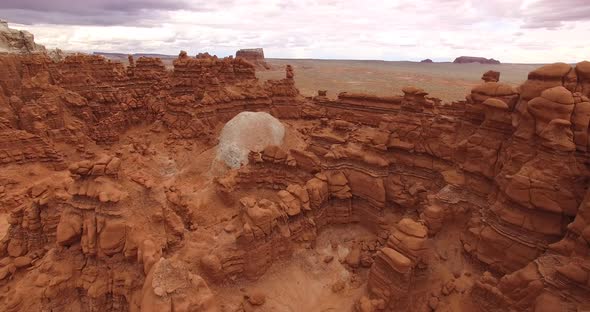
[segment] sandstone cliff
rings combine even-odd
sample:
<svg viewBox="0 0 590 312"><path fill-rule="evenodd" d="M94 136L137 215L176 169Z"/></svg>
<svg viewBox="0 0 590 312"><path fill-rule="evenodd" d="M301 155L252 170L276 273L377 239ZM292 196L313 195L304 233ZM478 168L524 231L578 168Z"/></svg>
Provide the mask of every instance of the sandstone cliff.
<svg viewBox="0 0 590 312"><path fill-rule="evenodd" d="M8 27L8 23L6 21L0 20L0 53L4 52L11 53L19 53L24 54L38 52L45 52L45 46L34 43L34 36L30 33L26 31L12 29Z"/></svg>
<svg viewBox="0 0 590 312"><path fill-rule="evenodd" d="M270 69L270 65L265 61L264 52L262 48L256 48L252 49L241 49L236 52L235 57L237 58L241 58L250 62L256 66L260 70Z"/></svg>

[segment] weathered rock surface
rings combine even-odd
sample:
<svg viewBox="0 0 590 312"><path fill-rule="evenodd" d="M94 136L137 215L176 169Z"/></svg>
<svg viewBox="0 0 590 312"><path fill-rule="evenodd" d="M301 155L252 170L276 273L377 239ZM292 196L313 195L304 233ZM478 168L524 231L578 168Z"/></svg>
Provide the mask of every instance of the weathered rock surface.
<svg viewBox="0 0 590 312"><path fill-rule="evenodd" d="M489 70L482 75L482 80L485 82L499 82L500 78L500 72Z"/></svg>
<svg viewBox="0 0 590 312"><path fill-rule="evenodd" d="M34 35L27 31L21 30L16 30L8 27L8 23L6 21L0 20L0 53L13 53L26 54L38 52L46 52L45 46L34 43Z"/></svg>
<svg viewBox="0 0 590 312"><path fill-rule="evenodd" d="M270 69L270 66L265 60L264 52L262 48L254 48L250 49L241 49L237 51L235 57L244 59L255 65L258 69L262 70L266 70Z"/></svg>

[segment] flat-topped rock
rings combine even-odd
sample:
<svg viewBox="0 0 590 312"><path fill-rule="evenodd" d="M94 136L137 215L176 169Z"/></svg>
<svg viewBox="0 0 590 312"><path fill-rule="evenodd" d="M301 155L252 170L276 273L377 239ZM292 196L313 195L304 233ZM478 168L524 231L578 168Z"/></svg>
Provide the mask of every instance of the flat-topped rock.
<svg viewBox="0 0 590 312"><path fill-rule="evenodd" d="M483 57L463 56L461 56L456 58L453 62L454 63L464 64L465 63L472 63L491 64L500 64L500 61L496 60L492 58L488 59Z"/></svg>
<svg viewBox="0 0 590 312"><path fill-rule="evenodd" d="M410 271L412 267L412 261L408 258L402 254L392 248L384 247L381 251L383 255L387 257L393 269L400 273L406 273Z"/></svg>
<svg viewBox="0 0 590 312"><path fill-rule="evenodd" d="M500 78L500 72L491 70L489 70L483 74L481 79L486 82L498 82Z"/></svg>
<svg viewBox="0 0 590 312"><path fill-rule="evenodd" d="M429 94L422 89L414 86L407 86L402 88L402 92L405 94L418 95L426 95Z"/></svg>
<svg viewBox="0 0 590 312"><path fill-rule="evenodd" d="M404 218L398 222L397 227L400 231L408 235L415 237L422 238L426 237L427 233L427 228L423 225L413 220L408 218Z"/></svg>
<svg viewBox="0 0 590 312"><path fill-rule="evenodd" d="M270 65L265 62L264 52L262 48L252 48L248 49L242 49L238 50L235 54L236 58L241 58L248 61L253 64L259 69L270 69Z"/></svg>

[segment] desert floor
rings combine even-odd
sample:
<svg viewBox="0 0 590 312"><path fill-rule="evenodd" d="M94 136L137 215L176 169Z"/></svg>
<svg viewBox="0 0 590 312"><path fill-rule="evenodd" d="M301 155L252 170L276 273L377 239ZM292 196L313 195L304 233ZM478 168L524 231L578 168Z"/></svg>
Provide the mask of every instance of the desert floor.
<svg viewBox="0 0 590 312"><path fill-rule="evenodd" d="M471 63L473 64L432 63L346 60L314 60L292 59L266 59L273 69L266 71L258 71L257 76L262 80L284 78L284 65L290 64L294 67L296 84L302 94L306 96L312 96L317 94L317 90L327 90L329 97L335 98L341 92L361 92L382 95L388 95L401 94L401 88L410 85L422 88L432 96L440 98L447 102L457 100L462 100L472 87L481 83L480 79L483 73L488 70L501 71L500 81L516 86L527 79L527 73L540 66L536 64L504 64L494 65Z"/></svg>

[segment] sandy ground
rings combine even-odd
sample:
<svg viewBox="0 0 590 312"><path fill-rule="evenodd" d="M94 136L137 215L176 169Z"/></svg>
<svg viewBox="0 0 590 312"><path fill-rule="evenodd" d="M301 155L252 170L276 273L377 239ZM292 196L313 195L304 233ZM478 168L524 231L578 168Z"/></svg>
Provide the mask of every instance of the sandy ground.
<svg viewBox="0 0 590 312"><path fill-rule="evenodd" d="M340 261L344 261L354 240L375 238L373 234L358 224L343 226L331 226L326 228L319 233L315 249L298 249L289 261L284 260L275 262L271 267L259 280L252 282L243 282L227 287L213 287L221 302L225 302L226 309L231 312L231 307L238 305L244 294L253 291L258 291L266 295L266 303L258 308L259 312L282 311L288 312L303 311L351 311L355 301L363 294L368 269L360 269L355 273L351 273ZM345 282L346 285L344 289L336 293L332 289L332 285L340 281ZM324 263L323 258L328 255L334 256L334 260L329 263ZM332 248L332 241L339 245L336 249ZM351 282L352 278L359 282Z"/></svg>
<svg viewBox="0 0 590 312"><path fill-rule="evenodd" d="M307 60L285 59L269 59L268 61L273 67L268 71L257 71L257 76L262 80L284 78L284 65L290 64L294 67L296 84L302 94L308 96L316 95L318 90L328 90L328 96L335 98L339 92L362 92L383 95L401 94L401 90L404 86L413 85L423 88L432 96L440 98L447 102L455 100L462 100L472 87L480 83L482 74L489 69L501 72L500 81L508 83L515 86L525 81L529 72L537 68L539 64L501 64L497 65L479 64L427 63L375 61L337 60Z"/></svg>

